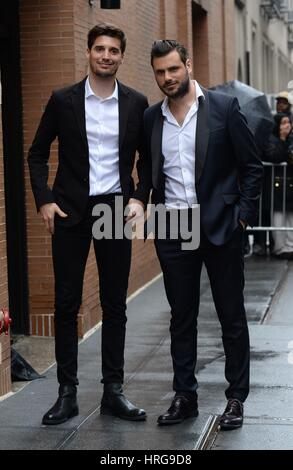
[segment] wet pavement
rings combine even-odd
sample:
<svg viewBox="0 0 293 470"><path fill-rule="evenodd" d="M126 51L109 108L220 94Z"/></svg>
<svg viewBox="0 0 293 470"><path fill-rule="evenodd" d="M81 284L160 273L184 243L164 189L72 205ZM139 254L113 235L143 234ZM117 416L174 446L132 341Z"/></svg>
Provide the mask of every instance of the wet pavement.
<svg viewBox="0 0 293 470"><path fill-rule="evenodd" d="M80 414L65 424L51 427L41 425L41 417L53 403L57 395L56 368L54 364L46 373L46 378L34 381L0 403L0 449L51 449L140 450L191 450L197 448L212 417L222 412L226 403L224 391L227 386L224 377L224 360L220 328L212 301L208 280L204 271L202 279L202 290L199 324L197 377L199 382L199 417L171 427L157 427L157 416L167 409L173 396L169 332L169 307L165 296L162 278L158 279L142 291L129 302L126 349L126 369L124 390L128 398L148 411L147 422L134 423L99 414L99 405L102 393L100 381L100 328L79 346L79 387L78 394ZM245 406L246 417L244 427L237 431L214 433L209 447L213 449L272 448L282 444L282 448L292 448L293 436L293 414L289 407L292 401L293 387L292 365L288 364L288 342L293 339L292 297L291 264L284 261L249 258L246 262L246 279L245 298L251 338L252 364L251 369L252 377L251 392Z"/></svg>

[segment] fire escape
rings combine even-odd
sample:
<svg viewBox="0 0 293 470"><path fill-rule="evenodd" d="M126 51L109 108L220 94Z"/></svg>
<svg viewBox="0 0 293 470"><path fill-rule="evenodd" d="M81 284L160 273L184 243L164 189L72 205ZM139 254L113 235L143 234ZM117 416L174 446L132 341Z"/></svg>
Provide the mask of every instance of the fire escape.
<svg viewBox="0 0 293 470"><path fill-rule="evenodd" d="M289 49L293 49L293 13L292 6L290 9L289 0L262 0L260 7L264 15L269 21L276 19L283 20L288 27L288 45Z"/></svg>

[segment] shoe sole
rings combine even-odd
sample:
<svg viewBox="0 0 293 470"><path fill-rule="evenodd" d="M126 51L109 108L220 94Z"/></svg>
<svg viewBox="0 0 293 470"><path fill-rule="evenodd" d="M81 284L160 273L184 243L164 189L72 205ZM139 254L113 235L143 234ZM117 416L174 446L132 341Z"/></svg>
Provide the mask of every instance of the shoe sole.
<svg viewBox="0 0 293 470"><path fill-rule="evenodd" d="M43 418L42 423L44 425L58 425L66 422L70 419L78 415L79 413L79 409L77 408L71 412L69 416L61 420L56 421L48 420L44 420Z"/></svg>
<svg viewBox="0 0 293 470"><path fill-rule="evenodd" d="M220 424L220 429L224 431L227 431L241 428L242 426L242 424L236 425L230 425Z"/></svg>
<svg viewBox="0 0 293 470"><path fill-rule="evenodd" d="M100 408L100 414L103 415L119 417L121 419L131 421L145 421L147 417L147 415L146 414L141 416L132 417L120 415L116 413L111 409L103 406L103 407Z"/></svg>
<svg viewBox="0 0 293 470"><path fill-rule="evenodd" d="M200 413L196 412L195 413L185 418L176 420L163 421L159 421L158 419L157 424L160 426L166 426L175 424L179 424L188 419L195 418L197 418L199 414Z"/></svg>

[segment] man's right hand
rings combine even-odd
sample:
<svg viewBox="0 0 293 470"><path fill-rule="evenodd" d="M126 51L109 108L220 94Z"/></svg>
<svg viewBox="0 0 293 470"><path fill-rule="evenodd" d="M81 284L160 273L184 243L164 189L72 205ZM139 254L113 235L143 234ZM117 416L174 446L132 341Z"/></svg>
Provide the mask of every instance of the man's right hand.
<svg viewBox="0 0 293 470"><path fill-rule="evenodd" d="M40 207L40 213L43 220L46 228L51 235L55 234L54 233L54 225L55 213L57 213L60 217L64 218L68 217L68 215L62 211L56 203L47 203L49 204L45 204Z"/></svg>

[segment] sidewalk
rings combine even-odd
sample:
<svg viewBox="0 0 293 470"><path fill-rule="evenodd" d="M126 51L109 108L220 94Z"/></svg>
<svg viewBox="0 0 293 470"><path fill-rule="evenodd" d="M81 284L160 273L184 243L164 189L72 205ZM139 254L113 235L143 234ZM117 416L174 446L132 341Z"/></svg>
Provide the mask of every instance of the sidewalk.
<svg viewBox="0 0 293 470"><path fill-rule="evenodd" d="M161 277L150 285L129 302L126 350L126 360L125 391L130 400L147 410L148 418L146 422L133 423L99 414L99 405L102 393L100 381L100 330L81 343L79 351L79 416L62 425L50 427L41 425L41 417L57 397L56 366L50 367L45 379L34 381L12 396L0 402L0 449L33 449L172 450L191 450L196 448L212 417L222 412L226 403L224 392L226 385L224 378L224 361L219 323L216 316L206 275L203 272L201 306L199 322L198 361L199 398L200 416L195 420L188 420L176 426L160 427L156 425L157 416L167 409L173 396L169 333L169 307L167 303ZM293 436L293 414L289 419L293 381L291 367L287 362L288 342L293 339L293 329L287 326L293 324L289 311L290 281L292 285L292 268L287 272L287 265L285 261L249 259L246 263L246 303L251 335L252 357L252 388L246 407L246 420L242 429L212 436L215 441L212 449L272 448L273 444L280 442L283 434L282 448L292 448ZM284 295L275 298L265 323L260 323L266 314L273 295L285 277ZM284 304L286 316L282 315L280 303Z"/></svg>
<svg viewBox="0 0 293 470"><path fill-rule="evenodd" d="M293 318L292 314L293 296L293 263L289 263L288 268L280 288L274 297L267 316L262 324L250 324L250 334L252 347L251 354L251 391L245 407L245 420L243 428L232 433L219 433L212 448L214 450L293 450L293 359L292 355L293 347ZM211 379L214 374L218 374L217 368L219 364L215 363L213 367L204 373L202 378L206 380Z"/></svg>

